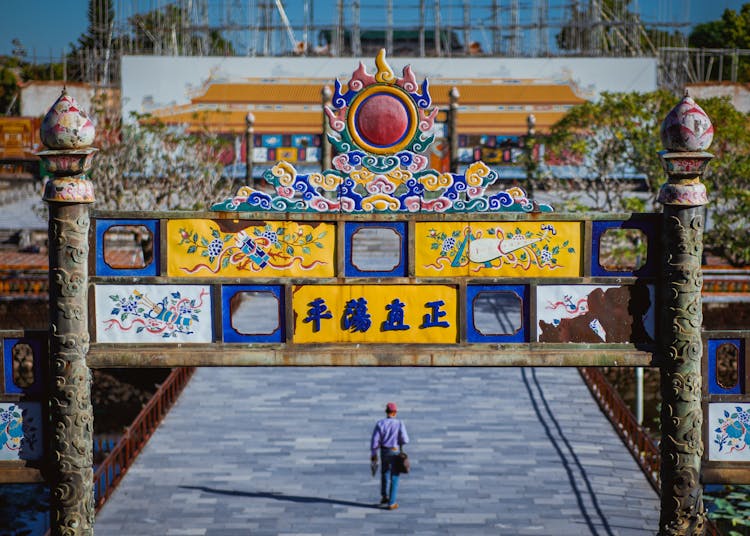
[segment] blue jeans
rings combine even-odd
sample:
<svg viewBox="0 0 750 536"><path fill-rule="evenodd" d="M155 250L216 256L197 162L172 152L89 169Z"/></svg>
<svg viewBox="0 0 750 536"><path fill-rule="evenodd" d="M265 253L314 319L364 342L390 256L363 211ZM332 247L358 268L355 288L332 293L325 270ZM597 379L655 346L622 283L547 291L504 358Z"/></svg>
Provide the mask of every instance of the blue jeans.
<svg viewBox="0 0 750 536"><path fill-rule="evenodd" d="M397 466L399 455L399 451L388 448L381 448L381 496L389 499L389 506L396 503L399 480L399 473ZM387 487L390 482L390 489Z"/></svg>

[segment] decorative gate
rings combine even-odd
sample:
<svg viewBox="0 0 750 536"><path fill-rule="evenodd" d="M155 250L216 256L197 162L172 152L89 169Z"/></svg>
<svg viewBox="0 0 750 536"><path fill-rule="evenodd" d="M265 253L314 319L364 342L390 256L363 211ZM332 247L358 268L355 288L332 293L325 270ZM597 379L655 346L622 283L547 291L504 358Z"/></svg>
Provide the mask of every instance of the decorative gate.
<svg viewBox="0 0 750 536"><path fill-rule="evenodd" d="M437 110L432 108L427 79L419 83L408 65L398 78L380 52L372 75L361 63L345 86L336 81L331 107L327 107L328 137L336 152L331 169L303 176L285 161L266 171L263 185L246 186L205 213L95 213L90 225L88 204L94 201L93 187L86 175L95 151L89 148L94 130L66 94L54 105L43 126L43 141L51 149L40 154L56 177L44 193L50 208L50 357L53 365L50 398L54 534L90 534L93 530L89 367L211 366L261 365L284 366L659 366L662 370L662 534L701 534L706 519L701 497L701 299L702 205L708 201L700 177L712 155L702 152L710 144L713 130L705 114L687 96L666 118L662 137L667 150L662 156L668 179L660 195L665 214L557 215L550 207L528 198L521 188L503 188L494 170L477 161L460 174L432 171L425 156ZM608 241L620 231L641 236L640 260L628 266L613 265L606 259ZM124 239L138 260L122 263Z"/></svg>

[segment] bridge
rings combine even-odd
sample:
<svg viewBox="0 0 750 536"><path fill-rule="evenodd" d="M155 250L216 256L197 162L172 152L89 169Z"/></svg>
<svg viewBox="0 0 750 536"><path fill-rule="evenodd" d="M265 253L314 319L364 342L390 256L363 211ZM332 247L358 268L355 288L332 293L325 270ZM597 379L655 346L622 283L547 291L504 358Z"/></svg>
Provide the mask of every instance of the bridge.
<svg viewBox="0 0 750 536"><path fill-rule="evenodd" d="M653 534L659 515L659 498L599 408L575 369L531 368L199 368L178 401L96 518L96 534L105 535L379 534L389 530L399 534L457 534L622 535ZM412 441L406 448L412 459L412 473L402 477L398 512L378 510L379 478L370 476L368 443L372 428L387 400L396 400Z"/></svg>

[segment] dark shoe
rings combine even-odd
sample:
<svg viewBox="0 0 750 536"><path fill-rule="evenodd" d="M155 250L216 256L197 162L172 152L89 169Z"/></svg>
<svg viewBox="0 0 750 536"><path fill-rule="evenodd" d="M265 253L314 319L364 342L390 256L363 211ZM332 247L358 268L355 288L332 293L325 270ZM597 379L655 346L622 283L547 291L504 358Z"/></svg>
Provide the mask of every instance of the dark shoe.
<svg viewBox="0 0 750 536"><path fill-rule="evenodd" d="M388 505L388 509L390 510L394 510L399 508L399 505L396 503Z"/></svg>
<svg viewBox="0 0 750 536"><path fill-rule="evenodd" d="M387 506L389 503L389 499L386 497L382 497L380 503L381 506Z"/></svg>

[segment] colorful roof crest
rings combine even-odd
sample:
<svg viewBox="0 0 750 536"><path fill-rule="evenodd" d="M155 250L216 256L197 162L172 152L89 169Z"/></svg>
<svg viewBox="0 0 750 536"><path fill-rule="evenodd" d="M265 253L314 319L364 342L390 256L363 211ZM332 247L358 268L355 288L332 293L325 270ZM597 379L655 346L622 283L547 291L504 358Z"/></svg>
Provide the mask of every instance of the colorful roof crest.
<svg viewBox="0 0 750 536"><path fill-rule="evenodd" d="M390 155L405 151L423 153L434 140L433 125L438 109L430 109L431 101L426 78L419 87L410 66L405 67L402 78L397 78L385 59L385 52L382 48L376 59L377 73L371 76L361 62L353 74L344 93L340 81L336 80L332 103L333 109L326 106L325 111L332 131L328 135L329 140L339 154L357 149L379 155Z"/></svg>
<svg viewBox="0 0 750 536"><path fill-rule="evenodd" d="M553 208L530 201L519 187L486 195L487 190L498 178L498 174L480 161L470 165L464 174L443 173L427 168L429 161L424 154L434 139L433 127L438 108L430 109L431 101L426 78L419 86L410 66L403 68L403 77L397 78L385 59L385 52L382 48L376 59L377 72L372 75L361 62L347 84L345 93L337 79L331 107L324 108L331 130L326 134L337 154L332 161L334 169L307 175L299 175L291 164L283 161L264 173L264 179L273 187L275 195L246 186L241 188L235 196L213 206L211 210L241 212L273 211L290 212L342 212L351 213L376 212L551 212Z"/></svg>

